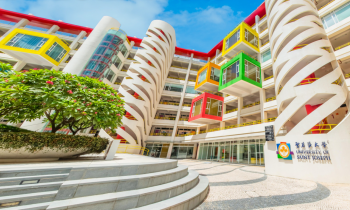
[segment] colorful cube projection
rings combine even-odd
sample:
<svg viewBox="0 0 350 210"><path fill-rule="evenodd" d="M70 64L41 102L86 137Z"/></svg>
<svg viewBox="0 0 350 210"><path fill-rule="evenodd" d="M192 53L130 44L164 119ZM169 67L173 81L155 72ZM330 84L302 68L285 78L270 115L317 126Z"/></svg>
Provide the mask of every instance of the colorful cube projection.
<svg viewBox="0 0 350 210"><path fill-rule="evenodd" d="M69 46L56 36L54 35L38 32L31 31L23 29L16 28L0 41L0 49L7 54L19 60L22 60L28 63L37 64L41 65L58 66L62 62L63 58L67 55L70 50Z"/></svg>
<svg viewBox="0 0 350 210"><path fill-rule="evenodd" d="M210 62L209 62L199 70L197 74L196 82L195 86L195 90L200 91L206 91L208 90L214 92L218 92L218 88L220 76L220 66Z"/></svg>
<svg viewBox="0 0 350 210"><path fill-rule="evenodd" d="M231 32L224 38L223 43L222 56L226 57L228 59L232 58L235 55L241 51L243 51L249 54L254 55L259 52L259 36L257 32L244 22L243 22L239 25Z"/></svg>
<svg viewBox="0 0 350 210"><path fill-rule="evenodd" d="M239 53L238 55L229 61L221 67L220 75L219 88L218 87L219 92L239 97L243 97L251 94L258 91L261 87L262 89L261 72L260 63L253 58L243 53Z"/></svg>
<svg viewBox="0 0 350 210"><path fill-rule="evenodd" d="M192 102L190 112L190 116L188 122L191 122L201 124L210 124L222 121L222 117L223 115L222 111L222 107L224 99L223 97L208 93L204 93L192 100Z"/></svg>

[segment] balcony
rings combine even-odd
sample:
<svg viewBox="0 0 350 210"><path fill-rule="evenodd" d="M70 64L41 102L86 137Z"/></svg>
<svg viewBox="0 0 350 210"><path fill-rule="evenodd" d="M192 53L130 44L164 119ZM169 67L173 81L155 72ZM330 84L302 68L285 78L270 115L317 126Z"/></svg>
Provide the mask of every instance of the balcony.
<svg viewBox="0 0 350 210"><path fill-rule="evenodd" d="M203 91L210 90L208 91L218 92L218 88L220 76L220 66L210 62L207 63L207 64L198 71L197 77L195 85L195 90L199 91Z"/></svg>
<svg viewBox="0 0 350 210"><path fill-rule="evenodd" d="M231 32L225 37L223 41L223 45L222 56L228 59L230 59L238 53L242 51L252 55L259 53L259 36L256 31L251 28L250 26L243 22L239 25Z"/></svg>
<svg viewBox="0 0 350 210"><path fill-rule="evenodd" d="M190 110L191 115L189 119L189 122L197 123L202 124L209 124L218 122L222 121L222 106L224 99L224 98L219 96L208 93L203 93L203 94L199 96L192 100L191 111Z"/></svg>
<svg viewBox="0 0 350 210"><path fill-rule="evenodd" d="M0 49L7 54L17 59L28 63L40 65L53 66L58 66L70 50L69 46L65 42L54 35L22 29L16 28L9 34L0 41Z"/></svg>
<svg viewBox="0 0 350 210"><path fill-rule="evenodd" d="M243 97L249 95L258 91L262 88L261 74L260 63L253 58L242 52L221 67L221 73L220 78L219 89L218 87L219 92L231 95L238 97Z"/></svg>

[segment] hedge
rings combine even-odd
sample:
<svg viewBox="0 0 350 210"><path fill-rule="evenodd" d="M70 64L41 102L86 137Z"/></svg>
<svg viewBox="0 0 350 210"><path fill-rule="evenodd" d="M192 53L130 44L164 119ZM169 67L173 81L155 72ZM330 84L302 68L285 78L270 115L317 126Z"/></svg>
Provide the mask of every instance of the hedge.
<svg viewBox="0 0 350 210"><path fill-rule="evenodd" d="M24 129L19 128L14 126L4 125L6 124L0 124L0 132L32 132L32 131Z"/></svg>
<svg viewBox="0 0 350 210"><path fill-rule="evenodd" d="M42 150L46 147L55 150L62 150L65 152L70 152L75 151L81 149L89 149L85 153L100 153L105 150L109 142L108 139L96 137L92 137L86 136L58 134L53 133L25 132L4 132L0 134L0 149L12 150L19 149L23 147L28 151L33 153Z"/></svg>

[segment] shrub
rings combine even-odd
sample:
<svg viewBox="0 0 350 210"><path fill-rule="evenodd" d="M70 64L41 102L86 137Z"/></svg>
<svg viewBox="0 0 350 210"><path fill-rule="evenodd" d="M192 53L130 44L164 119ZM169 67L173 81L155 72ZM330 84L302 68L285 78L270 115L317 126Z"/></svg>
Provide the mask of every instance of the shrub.
<svg viewBox="0 0 350 210"><path fill-rule="evenodd" d="M1 124L0 125L0 132L32 132L32 131L24 129L22 129L17 127Z"/></svg>
<svg viewBox="0 0 350 210"><path fill-rule="evenodd" d="M75 135L77 136L69 135L49 133L29 132L5 132L0 134L0 149L14 150L19 149L24 147L28 151L33 153L42 150L46 147L55 150L62 150L65 152L69 152L76 151L80 149L87 149L86 153L100 153L105 150L109 142L108 139L96 137L83 136Z"/></svg>

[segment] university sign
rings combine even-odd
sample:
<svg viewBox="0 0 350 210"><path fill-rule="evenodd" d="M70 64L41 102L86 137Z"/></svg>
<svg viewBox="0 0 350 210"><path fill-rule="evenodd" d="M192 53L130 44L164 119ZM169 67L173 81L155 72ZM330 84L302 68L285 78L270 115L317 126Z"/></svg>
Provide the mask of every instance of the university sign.
<svg viewBox="0 0 350 210"><path fill-rule="evenodd" d="M313 145L311 142L307 142L306 145L304 142L298 143L300 142L296 142L295 145L297 149L296 151L298 160L304 160L304 162L310 161L317 162L331 161L330 155L326 142L322 142L322 143L320 146L316 141Z"/></svg>

